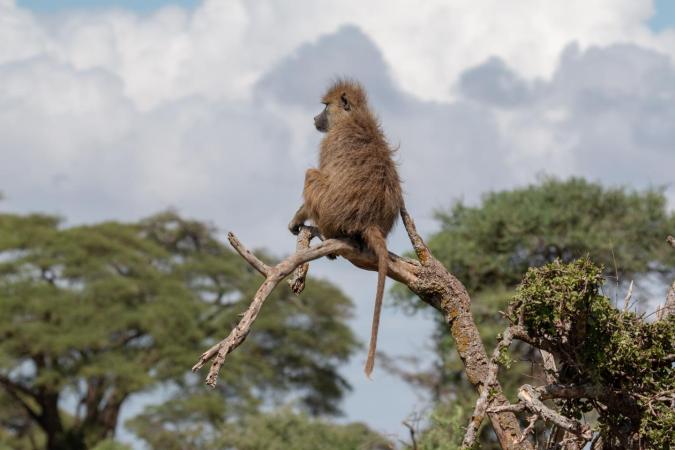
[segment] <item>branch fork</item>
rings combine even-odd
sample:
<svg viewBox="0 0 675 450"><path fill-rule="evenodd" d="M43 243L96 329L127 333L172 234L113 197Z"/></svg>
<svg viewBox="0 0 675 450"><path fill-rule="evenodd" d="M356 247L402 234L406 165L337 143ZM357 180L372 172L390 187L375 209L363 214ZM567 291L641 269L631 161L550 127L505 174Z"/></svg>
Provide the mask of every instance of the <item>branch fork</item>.
<svg viewBox="0 0 675 450"><path fill-rule="evenodd" d="M450 331L457 344L457 349L464 364L467 377L480 394L482 402L474 413L476 425L470 425L476 429L485 415L489 418L502 447L506 449L533 449L532 445L526 440L514 412L507 410L494 411L495 407L510 405L504 396L496 375L496 355L489 361L472 315L470 298L463 284L446 269L433 255L417 231L414 222L404 207L401 211L401 217L416 255L416 260L389 253L387 276L404 284L424 302L432 306L443 314ZM299 293L303 290L310 262L323 256L340 255L355 266L366 270L377 271L377 258L370 250L361 248L358 244L348 239L328 239L310 247L310 241L315 237L320 237L315 227L303 227L298 236L296 252L275 265L270 266L261 261L240 242L233 233L228 233L228 240L241 257L265 277L248 308L244 311L239 322L226 337L204 352L192 369L196 372L212 361L205 383L212 387L216 386L218 376L227 355L244 342L265 301L273 290L282 280L290 275L289 284L294 293ZM504 345L508 346L513 336L506 335Z"/></svg>

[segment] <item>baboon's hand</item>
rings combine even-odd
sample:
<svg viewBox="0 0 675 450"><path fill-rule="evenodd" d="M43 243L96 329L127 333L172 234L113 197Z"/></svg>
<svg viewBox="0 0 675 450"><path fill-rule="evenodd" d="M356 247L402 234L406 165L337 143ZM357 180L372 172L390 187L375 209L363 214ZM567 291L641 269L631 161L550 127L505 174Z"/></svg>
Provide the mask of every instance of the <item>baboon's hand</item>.
<svg viewBox="0 0 675 450"><path fill-rule="evenodd" d="M304 223L300 222L291 221L288 226L288 228L293 235L298 235L300 231L300 227L304 225Z"/></svg>

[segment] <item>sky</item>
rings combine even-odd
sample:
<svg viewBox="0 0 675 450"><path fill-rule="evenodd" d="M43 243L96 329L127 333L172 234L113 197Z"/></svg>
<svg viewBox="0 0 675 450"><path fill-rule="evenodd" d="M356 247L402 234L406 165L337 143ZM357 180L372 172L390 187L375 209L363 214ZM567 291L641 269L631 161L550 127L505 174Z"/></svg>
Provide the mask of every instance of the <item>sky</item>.
<svg viewBox="0 0 675 450"><path fill-rule="evenodd" d="M425 236L437 229L432 212L460 199L473 204L488 190L514 188L534 181L543 174L564 177L578 175L613 186L664 187L672 209L675 204L675 7L671 0L610 0L546 2L536 0L370 1L298 0L292 3L269 0L89 1L0 0L0 190L5 197L0 206L5 211L55 213L73 224L113 219L135 220L168 207L237 234L249 247L265 247L280 255L292 252L295 242L285 227L300 202L304 171L315 163L320 136L313 128L312 117L321 109L320 96L330 81L340 75L355 77L364 84L389 140L400 147L398 155L407 206ZM399 423L426 404L408 386L376 368L372 383L362 375L363 353L343 370L355 389L345 401L346 420L363 420L380 431L405 439L408 432ZM430 356L431 314L409 317L388 307L382 317L379 348L388 354ZM339 261L317 262L311 271L340 285L358 304L353 328L366 343L377 276ZM390 248L399 254L410 248L400 225L390 239ZM139 399L122 412L127 417L144 404Z"/></svg>

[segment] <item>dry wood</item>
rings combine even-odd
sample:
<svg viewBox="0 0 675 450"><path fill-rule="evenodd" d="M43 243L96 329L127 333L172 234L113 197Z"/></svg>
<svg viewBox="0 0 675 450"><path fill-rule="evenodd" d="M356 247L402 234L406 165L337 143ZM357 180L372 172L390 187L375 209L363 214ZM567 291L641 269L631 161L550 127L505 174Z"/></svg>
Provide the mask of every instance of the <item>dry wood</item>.
<svg viewBox="0 0 675 450"><path fill-rule="evenodd" d="M282 261L274 267L267 266L263 263L238 240L232 233L228 233L228 238L231 244L243 258L266 277L264 281L256 293L253 300L248 308L243 314L237 326L232 330L228 336L202 354L198 362L193 366L192 370L196 371L203 367L205 363L215 357L205 383L215 388L219 371L225 359L226 355L243 343L264 302L277 284L292 272L295 268L304 263L332 253L338 253L340 249L345 251L352 246L346 242L335 240L326 241L314 247L295 253Z"/></svg>
<svg viewBox="0 0 675 450"><path fill-rule="evenodd" d="M565 417L544 405L541 400L545 398L540 391L528 384L521 386L518 392L518 397L528 410L542 418L543 420L553 422L559 427L577 436L586 441L590 441L592 437L592 432L589 426L578 421Z"/></svg>
<svg viewBox="0 0 675 450"><path fill-rule="evenodd" d="M472 448L476 440L479 428L484 418L488 404L488 396L491 388L497 381L499 366L498 360L502 352L508 349L513 339L513 333L510 327L505 332L495 348L487 371L488 375L480 390L480 395L477 401L462 443L462 447L467 449ZM528 433L523 432L523 439Z"/></svg>
<svg viewBox="0 0 675 450"><path fill-rule="evenodd" d="M493 412L512 411L517 412L526 409L539 417L543 420L553 423L562 429L575 435L586 442L590 441L592 437L592 432L589 426L578 421L566 417L549 408L541 401L550 398L577 397L586 396L587 393L583 387L569 387L559 386L551 392L541 388L535 388L528 384L521 386L518 392L519 403L515 405L507 405L499 407L489 408L488 411Z"/></svg>
<svg viewBox="0 0 675 450"><path fill-rule="evenodd" d="M306 277L309 269L309 263L303 263L294 270L291 278L289 278L288 283L292 291L297 295L298 295L304 290ZM309 248L311 239L319 234L317 229L313 227L303 227L298 235L297 239L296 250L299 251Z"/></svg>

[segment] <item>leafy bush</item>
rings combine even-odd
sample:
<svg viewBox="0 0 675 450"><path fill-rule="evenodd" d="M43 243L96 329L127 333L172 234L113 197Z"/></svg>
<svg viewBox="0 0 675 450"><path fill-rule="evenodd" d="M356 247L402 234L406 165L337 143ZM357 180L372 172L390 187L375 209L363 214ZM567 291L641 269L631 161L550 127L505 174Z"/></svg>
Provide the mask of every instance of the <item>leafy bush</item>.
<svg viewBox="0 0 675 450"><path fill-rule="evenodd" d="M672 358L675 353L675 317L671 316L659 321L649 322L631 312L615 309L609 299L600 292L603 284L602 268L595 265L587 257L567 264L558 261L528 271L510 306L510 320L524 326L534 345L552 352L561 363L559 382L572 385L591 385L597 394L589 398L579 398L564 400L563 415L580 418L583 413L595 410L599 415L599 428L606 448L670 448L675 445L675 371Z"/></svg>

